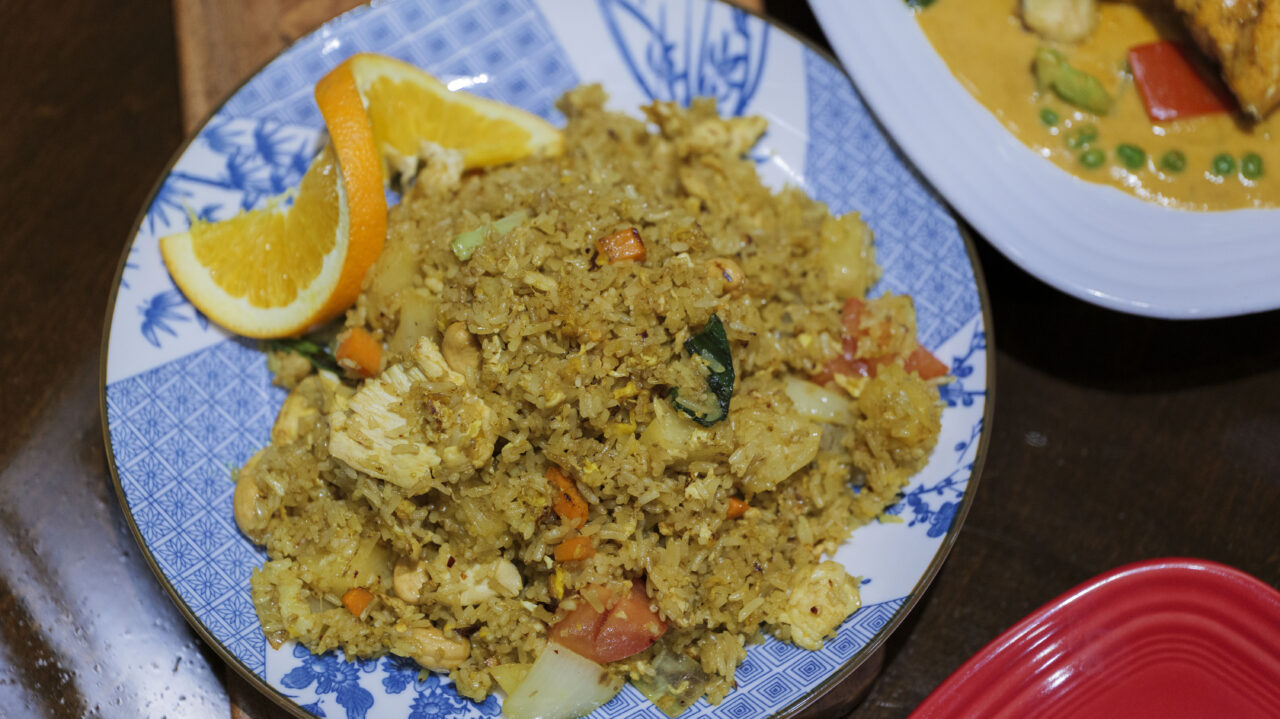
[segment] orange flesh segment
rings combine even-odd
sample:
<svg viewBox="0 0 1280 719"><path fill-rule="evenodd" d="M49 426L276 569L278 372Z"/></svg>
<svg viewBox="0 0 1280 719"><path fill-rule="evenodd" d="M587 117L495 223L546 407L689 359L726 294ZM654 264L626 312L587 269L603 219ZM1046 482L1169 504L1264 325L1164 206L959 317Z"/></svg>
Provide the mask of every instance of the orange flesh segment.
<svg viewBox="0 0 1280 719"><path fill-rule="evenodd" d="M428 139L446 148L461 149L466 167L474 167L504 163L519 159L528 153L523 150L532 137L525 129L504 119L488 117L459 102L452 101L413 82L380 77L365 88L370 120L375 135L398 153L411 156L419 153L421 140Z"/></svg>
<svg viewBox="0 0 1280 719"><path fill-rule="evenodd" d="M229 295L246 298L253 306L265 308L288 305L319 274L325 257L334 247L339 212L336 162L327 147L303 176L293 208L246 212L227 220L202 226L199 232L192 232L193 251L198 261L207 268L212 279ZM259 243L237 242L233 238L246 236L277 237L284 241ZM264 275L276 278L271 283L253 282L260 274L242 272L243 267L260 267Z"/></svg>

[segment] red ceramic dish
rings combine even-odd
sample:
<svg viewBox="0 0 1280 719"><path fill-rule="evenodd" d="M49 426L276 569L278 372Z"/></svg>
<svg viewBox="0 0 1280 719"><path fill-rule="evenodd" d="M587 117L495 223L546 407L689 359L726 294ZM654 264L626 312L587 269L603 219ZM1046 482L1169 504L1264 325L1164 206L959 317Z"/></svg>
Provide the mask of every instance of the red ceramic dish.
<svg viewBox="0 0 1280 719"><path fill-rule="evenodd" d="M1083 584L1036 611L981 650L934 691L911 716L920 719L999 718L1079 718L1172 719L1215 717L1273 719L1280 716L1280 592L1236 569L1204 560L1162 559L1126 565Z"/></svg>

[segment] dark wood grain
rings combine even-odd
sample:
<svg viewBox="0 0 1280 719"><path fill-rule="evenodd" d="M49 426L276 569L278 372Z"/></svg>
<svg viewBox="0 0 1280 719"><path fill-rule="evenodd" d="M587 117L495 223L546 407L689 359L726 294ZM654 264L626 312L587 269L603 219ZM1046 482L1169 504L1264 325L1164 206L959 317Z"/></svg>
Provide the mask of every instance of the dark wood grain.
<svg viewBox="0 0 1280 719"><path fill-rule="evenodd" d="M174 32L178 41L178 56L181 81L183 125L187 133L196 129L206 116L252 73L282 49L326 20L361 4L363 0L173 0Z"/></svg>
<svg viewBox="0 0 1280 719"><path fill-rule="evenodd" d="M0 265L5 271L0 296L0 543L0 716L227 717L231 711L223 665L194 637L142 559L121 515L106 467L98 407L98 369L102 324L114 270L137 212L183 134L174 18L167 4L67 0L54 8L36 3L0 5L0 108ZM1127 561L1182 554L1223 561L1277 586L1280 576L1280 314L1201 322L1164 322L1116 314L1069 298L1025 274L979 240L981 264L988 277L994 322L996 408L986 469L974 506L951 556L922 602L886 645L881 672L860 704L858 678L841 686L808 716L902 717L974 651L1033 609L1083 580ZM819 38L799 3L774 2L769 9ZM284 716L264 703L246 709L254 719Z"/></svg>
<svg viewBox="0 0 1280 719"><path fill-rule="evenodd" d="M286 46L330 18L364 3L367 0L172 0L173 4L182 86L184 127L189 133L249 75ZM729 0L757 12L763 10L763 0Z"/></svg>
<svg viewBox="0 0 1280 719"><path fill-rule="evenodd" d="M0 308L0 600L0 715L8 717L74 717L227 716L220 664L195 638L146 565L123 520L106 466L99 410L99 358L106 303L121 253L141 206L181 138L172 19L167 4L67 0L55 6L37 3L0 3L0 212Z"/></svg>

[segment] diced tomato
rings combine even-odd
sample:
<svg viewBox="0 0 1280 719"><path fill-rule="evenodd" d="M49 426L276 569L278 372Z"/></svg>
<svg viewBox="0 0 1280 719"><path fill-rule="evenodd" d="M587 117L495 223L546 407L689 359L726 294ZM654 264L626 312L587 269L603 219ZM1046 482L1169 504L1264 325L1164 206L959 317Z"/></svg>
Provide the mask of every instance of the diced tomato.
<svg viewBox="0 0 1280 719"><path fill-rule="evenodd" d="M867 304L859 298L849 298L843 307L841 321L844 330L841 355L828 361L820 372L810 378L815 384L824 385L832 381L836 375L856 377L874 377L880 367L895 361L902 356L888 349L892 344L888 339L894 332L893 323L887 319L869 329L861 327ZM944 376L948 368L924 348L919 347L904 359L904 367L909 371L915 371L924 379ZM860 342L867 339L872 341L862 344L873 353L879 348L875 355L870 357L860 356L859 349Z"/></svg>
<svg viewBox="0 0 1280 719"><path fill-rule="evenodd" d="M1183 118L1229 111L1233 104L1231 96L1222 84L1215 79L1207 79L1194 65L1186 48L1179 44L1165 40L1130 48L1128 55L1135 83L1146 108L1149 118L1154 122L1163 122Z"/></svg>
<svg viewBox="0 0 1280 719"><path fill-rule="evenodd" d="M863 377L873 376L875 368L879 363L873 364L866 360L856 359L846 356L841 356L828 361L824 366L822 372L810 379L821 386L833 380L835 374Z"/></svg>
<svg viewBox="0 0 1280 719"><path fill-rule="evenodd" d="M596 660L595 639L605 615L595 610L585 599L579 598L577 606L552 627L549 634L550 639L585 657Z"/></svg>
<svg viewBox="0 0 1280 719"><path fill-rule="evenodd" d="M845 335L842 339L842 356L847 359L852 359L857 356L858 344L858 339L857 337Z"/></svg>
<svg viewBox="0 0 1280 719"><path fill-rule="evenodd" d="M904 362L904 368L909 372L916 372L922 379L927 380L945 376L949 370L946 364L937 359L931 352L922 346L917 346Z"/></svg>
<svg viewBox="0 0 1280 719"><path fill-rule="evenodd" d="M551 628L550 635L552 640L585 657L601 664L620 660L643 651L654 644L666 631L667 623L653 610L643 582L635 581L627 595L617 599L606 589L594 586L584 588L583 593L592 592L606 608L603 613L599 612L584 598L579 599L578 606Z"/></svg>
<svg viewBox="0 0 1280 719"><path fill-rule="evenodd" d="M865 306L865 302L858 298L854 297L847 300L842 310L842 324L845 330L846 337L855 337L861 333L860 327L861 317Z"/></svg>

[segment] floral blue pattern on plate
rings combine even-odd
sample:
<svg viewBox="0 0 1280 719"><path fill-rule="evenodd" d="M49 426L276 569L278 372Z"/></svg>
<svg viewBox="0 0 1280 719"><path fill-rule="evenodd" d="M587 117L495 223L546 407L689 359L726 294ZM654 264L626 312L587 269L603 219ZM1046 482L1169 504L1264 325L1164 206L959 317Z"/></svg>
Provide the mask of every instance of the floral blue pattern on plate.
<svg viewBox="0 0 1280 719"><path fill-rule="evenodd" d="M772 127L753 155L766 182L799 184L838 213L859 211L877 233L877 253L886 273L875 291L913 294L922 342L952 367L956 380L943 388L944 429L930 465L916 478L885 521L861 528L835 557L862 579L864 605L819 652L810 652L770 639L750 649L736 676L739 686L719 707L699 701L686 716L751 717L783 712L878 646L919 596L949 546L973 491L975 469L983 456L988 364L982 297L967 248L950 214L894 152L842 72L819 54L755 17L717 2L665 0L395 0L347 13L291 47L236 92L177 157L142 216L124 256L110 316L103 382L109 454L124 509L158 575L202 636L275 699L319 718L496 716L497 698L478 704L459 697L445 677L419 678L413 663L393 658L347 662L337 652L317 657L295 645L268 649L249 599L248 577L265 555L238 532L232 517L230 472L264 444L284 393L271 385L263 356L254 343L229 336L198 313L173 286L159 258L157 237L187 228L191 217L220 220L295 184L321 139L322 123L310 96L313 82L351 53L377 50L420 65L448 82L560 121L553 100L579 82L602 82L611 95L611 107L630 111L653 98L684 102L701 93L717 97L723 113L765 115ZM662 717L661 713L629 685L595 717Z"/></svg>

